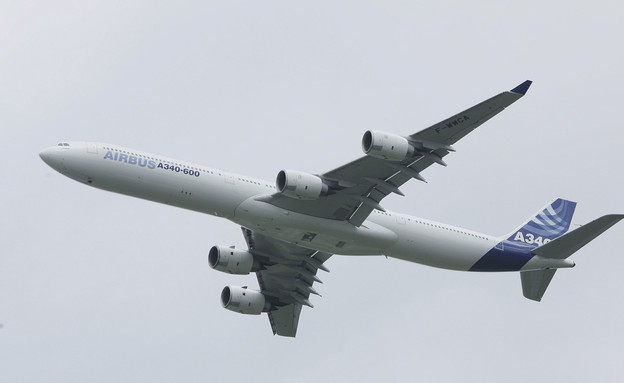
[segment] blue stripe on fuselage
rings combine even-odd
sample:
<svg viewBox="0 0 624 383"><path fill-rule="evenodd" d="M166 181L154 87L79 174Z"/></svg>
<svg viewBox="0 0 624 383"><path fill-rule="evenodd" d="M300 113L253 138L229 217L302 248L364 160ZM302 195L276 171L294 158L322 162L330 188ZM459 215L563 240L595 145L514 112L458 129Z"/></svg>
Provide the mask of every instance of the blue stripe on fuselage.
<svg viewBox="0 0 624 383"><path fill-rule="evenodd" d="M536 246L529 246L515 242L505 240L500 243L489 251L474 264L468 271L489 271L493 272L504 271L518 271L534 256L530 251Z"/></svg>

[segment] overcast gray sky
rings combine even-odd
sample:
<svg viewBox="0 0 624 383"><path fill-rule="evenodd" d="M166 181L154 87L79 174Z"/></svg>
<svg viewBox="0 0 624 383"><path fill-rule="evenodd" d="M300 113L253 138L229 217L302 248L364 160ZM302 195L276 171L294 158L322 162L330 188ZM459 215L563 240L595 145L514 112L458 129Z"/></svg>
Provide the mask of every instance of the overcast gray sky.
<svg viewBox="0 0 624 383"><path fill-rule="evenodd" d="M612 381L623 375L624 338L622 269L624 224L619 224L574 255L577 268L558 271L541 304L524 299L517 273L485 274L446 271L381 257L332 257L312 309L304 308L296 340L273 336L266 316L244 316L222 309L217 298L226 284L258 286L254 276L231 276L209 269L206 255L213 244L245 246L238 226L216 218L85 187L53 171L37 157L41 149L64 140L90 140L114 143L269 180L283 167L321 174L360 156L360 137L369 128L409 135L530 78L534 83L526 96L456 145L457 152L447 158L448 168L432 167L424 175L430 182L405 185L406 197L392 196L383 201L386 208L498 235L510 231L551 199L561 197L579 202L574 222L580 225L607 213L624 213L622 166L622 99L624 63L622 9L620 2L466 1L417 2L413 1L174 1L2 2L0 6L0 113L2 170L0 284L0 380L6 382L242 381L250 379L311 382L338 380L363 382L420 380L441 382Z"/></svg>

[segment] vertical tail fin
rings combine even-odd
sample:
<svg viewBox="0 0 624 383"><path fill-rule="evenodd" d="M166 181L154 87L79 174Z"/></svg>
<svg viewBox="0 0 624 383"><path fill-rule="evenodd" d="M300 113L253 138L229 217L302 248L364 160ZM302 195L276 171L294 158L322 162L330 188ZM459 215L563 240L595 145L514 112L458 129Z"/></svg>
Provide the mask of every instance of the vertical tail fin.
<svg viewBox="0 0 624 383"><path fill-rule="evenodd" d="M556 269L542 269L544 270L520 271L523 294L526 298L540 302L546 290L556 271Z"/></svg>
<svg viewBox="0 0 624 383"><path fill-rule="evenodd" d="M522 225L505 237L509 241L522 242L529 245L540 246L553 240L567 232L570 226L571 221L577 203L559 198L547 205L530 218Z"/></svg>
<svg viewBox="0 0 624 383"><path fill-rule="evenodd" d="M541 209L532 217L511 233L506 236L508 241L519 242L523 243L532 247L539 247L557 238L566 233L569 229L576 205L574 202L558 198ZM523 294L526 298L540 302L557 269L542 269L543 270L520 271Z"/></svg>
<svg viewBox="0 0 624 383"><path fill-rule="evenodd" d="M506 236L507 241L520 242L530 246L528 250L533 255L542 260L549 260L547 268L539 268L539 264L533 264L534 268L526 268L520 271L523 294L526 298L536 301L540 301L551 281L558 267L573 267L575 263L569 263L565 266L553 262L567 259L571 255L624 218L624 214L612 214L601 217L581 227L566 234L567 233L577 203L561 199L557 199L539 211L516 230Z"/></svg>

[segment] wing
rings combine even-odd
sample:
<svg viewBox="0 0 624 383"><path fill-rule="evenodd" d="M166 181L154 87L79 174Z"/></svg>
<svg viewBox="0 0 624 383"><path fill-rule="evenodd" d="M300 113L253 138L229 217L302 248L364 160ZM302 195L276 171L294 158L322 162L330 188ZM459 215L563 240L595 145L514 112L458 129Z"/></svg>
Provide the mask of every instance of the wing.
<svg viewBox="0 0 624 383"><path fill-rule="evenodd" d="M309 300L310 294L319 295L312 286L316 282L322 283L316 275L318 269L329 271L323 264L326 260L330 258L331 254L308 249L272 238L243 227L242 229L249 251L260 265L260 269L256 273L261 291L271 307L268 313L270 323L274 334L291 337L296 335L300 313L303 305L313 307Z"/></svg>
<svg viewBox="0 0 624 383"><path fill-rule="evenodd" d="M314 200L303 200L288 197L280 193L258 199L295 212L318 217L349 221L356 226L361 225L375 208L384 211L379 202L390 193L403 194L398 188L410 179L426 180L419 174L433 164L446 165L443 159L449 152L454 151L452 145L479 126L500 112L523 96L531 85L531 81L526 81L513 89L497 95L432 126L409 136L405 137L415 149L413 155L399 162L390 161L370 156L363 157L319 176L329 188L330 193Z"/></svg>

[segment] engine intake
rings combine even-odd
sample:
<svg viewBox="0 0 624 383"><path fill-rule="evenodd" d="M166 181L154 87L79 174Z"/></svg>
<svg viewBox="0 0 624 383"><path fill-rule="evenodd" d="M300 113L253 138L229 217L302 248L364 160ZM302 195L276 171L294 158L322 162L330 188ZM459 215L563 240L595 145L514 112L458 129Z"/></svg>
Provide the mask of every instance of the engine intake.
<svg viewBox="0 0 624 383"><path fill-rule="evenodd" d="M369 130L364 133L362 140L362 148L365 153L373 157L391 161L401 161L412 156L415 150L415 149L406 138L390 133L379 131Z"/></svg>
<svg viewBox="0 0 624 383"><path fill-rule="evenodd" d="M266 301L264 295L258 291L254 290L250 290L245 287L231 286L226 286L222 291L220 300L223 307L229 310L243 314L258 315L265 311L265 305Z"/></svg>
<svg viewBox="0 0 624 383"><path fill-rule="evenodd" d="M278 174L276 180L276 185L279 192L288 197L297 199L310 200L318 199L321 195L326 195L329 189L320 177L306 173L290 170L281 170Z"/></svg>
<svg viewBox="0 0 624 383"><path fill-rule="evenodd" d="M208 259L210 267L216 270L233 274L248 274L252 271L254 258L252 254L247 251L240 250L223 246L213 246L209 252Z"/></svg>

